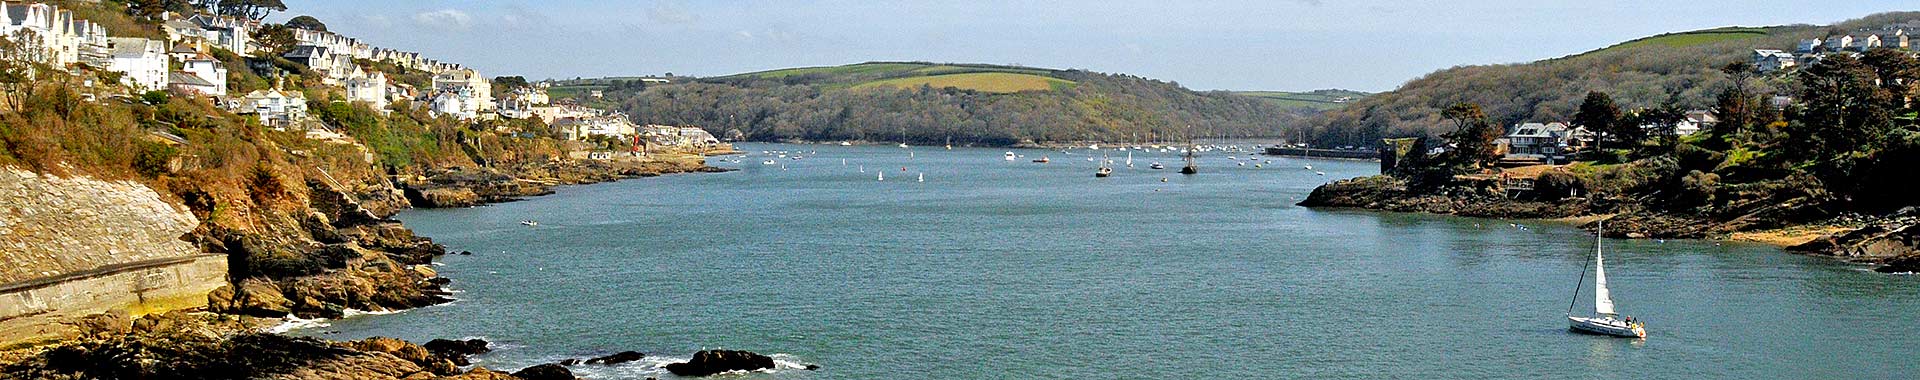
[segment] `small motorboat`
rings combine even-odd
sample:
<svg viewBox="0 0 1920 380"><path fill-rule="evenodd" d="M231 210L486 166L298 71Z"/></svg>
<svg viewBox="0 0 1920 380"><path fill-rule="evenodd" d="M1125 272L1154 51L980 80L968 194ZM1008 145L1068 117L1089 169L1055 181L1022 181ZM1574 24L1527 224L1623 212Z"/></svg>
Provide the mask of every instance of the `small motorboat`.
<svg viewBox="0 0 1920 380"><path fill-rule="evenodd" d="M1113 171L1112 168L1106 167L1101 167L1095 172L1095 177L1099 178L1103 178L1110 177Z"/></svg>
<svg viewBox="0 0 1920 380"><path fill-rule="evenodd" d="M1048 157L1044 156L1042 158L1038 159L1032 160L1032 162L1037 163L1047 163L1051 161Z"/></svg>
<svg viewBox="0 0 1920 380"><path fill-rule="evenodd" d="M853 145L849 142L845 141L839 143L840 146L849 146Z"/></svg>
<svg viewBox="0 0 1920 380"><path fill-rule="evenodd" d="M1005 152L1003 157L1005 161L1013 161L1017 158L1016 157L1015 153L1008 151L1010 152Z"/></svg>
<svg viewBox="0 0 1920 380"><path fill-rule="evenodd" d="M520 221L520 224L527 226L538 226L538 222L534 220L522 220L524 221Z"/></svg>
<svg viewBox="0 0 1920 380"><path fill-rule="evenodd" d="M763 160L763 165L772 165L776 163L775 160L769 159L764 161Z"/></svg>
<svg viewBox="0 0 1920 380"><path fill-rule="evenodd" d="M1158 162L1155 162L1150 164L1149 168L1152 169L1157 170L1164 169L1164 165Z"/></svg>

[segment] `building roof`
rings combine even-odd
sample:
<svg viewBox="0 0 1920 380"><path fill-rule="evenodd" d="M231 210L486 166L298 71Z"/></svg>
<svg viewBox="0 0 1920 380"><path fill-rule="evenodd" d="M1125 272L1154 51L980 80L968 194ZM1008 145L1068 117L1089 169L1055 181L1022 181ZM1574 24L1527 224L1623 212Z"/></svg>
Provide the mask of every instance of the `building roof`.
<svg viewBox="0 0 1920 380"><path fill-rule="evenodd" d="M164 50L160 45L160 41L141 38L110 37L111 54L116 57L138 57L143 56L150 52L160 51Z"/></svg>
<svg viewBox="0 0 1920 380"><path fill-rule="evenodd" d="M169 84L181 84L195 86L217 87L216 85L191 73L177 71L169 72L168 79Z"/></svg>
<svg viewBox="0 0 1920 380"><path fill-rule="evenodd" d="M290 58L308 58L326 54L325 53L325 47L309 45L299 45L301 46L296 46L291 50L283 55L283 57Z"/></svg>
<svg viewBox="0 0 1920 380"><path fill-rule="evenodd" d="M169 20L163 23L166 27L176 30L181 30L200 29L200 26L187 20L181 19L172 19L174 20Z"/></svg>

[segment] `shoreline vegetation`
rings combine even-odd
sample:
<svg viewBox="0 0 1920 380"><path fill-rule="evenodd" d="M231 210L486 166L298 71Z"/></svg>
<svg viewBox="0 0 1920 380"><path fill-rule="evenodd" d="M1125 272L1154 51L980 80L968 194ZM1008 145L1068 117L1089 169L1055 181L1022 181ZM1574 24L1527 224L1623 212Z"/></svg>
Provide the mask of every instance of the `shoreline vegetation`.
<svg viewBox="0 0 1920 380"><path fill-rule="evenodd" d="M1454 129L1436 138L1420 136L1383 141L1383 175L1337 181L1316 188L1300 205L1310 207L1343 207L1509 219L1567 219L1589 229L1598 218L1608 219L1608 236L1636 238L1740 239L1784 246L1790 251L1874 265L1883 273L1920 272L1920 202L1911 197L1911 172L1920 162L1920 124L1916 124L1917 103L1906 101L1920 92L1920 59L1908 52L1879 47L1858 55L1833 53L1808 66L1764 75L1742 60L1722 67L1728 84L1720 88L1711 112L1720 121L1688 136L1674 132L1687 113L1677 104L1622 111L1606 92L1589 91L1571 123L1594 137L1587 141L1575 136L1571 164L1518 162L1498 140L1504 133L1476 103L1458 103L1441 114ZM1792 103L1770 108L1767 94L1747 84L1770 80L1794 99Z"/></svg>

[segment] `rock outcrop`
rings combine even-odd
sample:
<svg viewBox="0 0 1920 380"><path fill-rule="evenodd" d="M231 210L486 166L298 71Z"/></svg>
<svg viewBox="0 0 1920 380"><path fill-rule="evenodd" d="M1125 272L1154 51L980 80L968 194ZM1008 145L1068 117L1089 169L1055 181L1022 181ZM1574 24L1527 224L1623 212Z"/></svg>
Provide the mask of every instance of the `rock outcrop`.
<svg viewBox="0 0 1920 380"><path fill-rule="evenodd" d="M747 351L723 350L698 351L689 362L681 363L672 363L665 366L668 371L678 376L708 376L730 371L750 371L775 368L775 363L771 357Z"/></svg>
<svg viewBox="0 0 1920 380"><path fill-rule="evenodd" d="M351 379L385 380L450 379L502 380L512 377L481 368L463 372L443 358L437 357L421 346L391 338L372 338L347 342L328 342L323 340L247 332L240 320L231 315L174 313L148 315L132 321L114 317L90 318L90 332L79 338L49 346L29 348L21 352L0 353L0 357L13 356L10 364L0 365L0 378L17 379L276 379L280 380Z"/></svg>
<svg viewBox="0 0 1920 380"><path fill-rule="evenodd" d="M523 369L512 374L514 377L525 380L575 380L576 378L569 369L558 364L542 364Z"/></svg>
<svg viewBox="0 0 1920 380"><path fill-rule="evenodd" d="M644 354L634 351L624 351L622 352L586 360L584 363L588 364L613 365L640 360L644 358Z"/></svg>

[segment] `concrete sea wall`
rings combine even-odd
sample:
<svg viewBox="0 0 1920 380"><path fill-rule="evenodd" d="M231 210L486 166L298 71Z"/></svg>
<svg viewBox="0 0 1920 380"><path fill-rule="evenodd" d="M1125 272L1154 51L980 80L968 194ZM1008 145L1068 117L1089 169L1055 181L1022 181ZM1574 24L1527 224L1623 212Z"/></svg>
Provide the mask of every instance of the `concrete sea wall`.
<svg viewBox="0 0 1920 380"><path fill-rule="evenodd" d="M227 283L227 259L225 255L205 254L179 237L194 229L200 223L191 213L167 202L148 186L126 181L105 181L84 177L60 177L13 169L0 169L0 342L57 336L67 333L69 328L59 322L87 314L114 311L136 315L205 306L207 293Z"/></svg>

